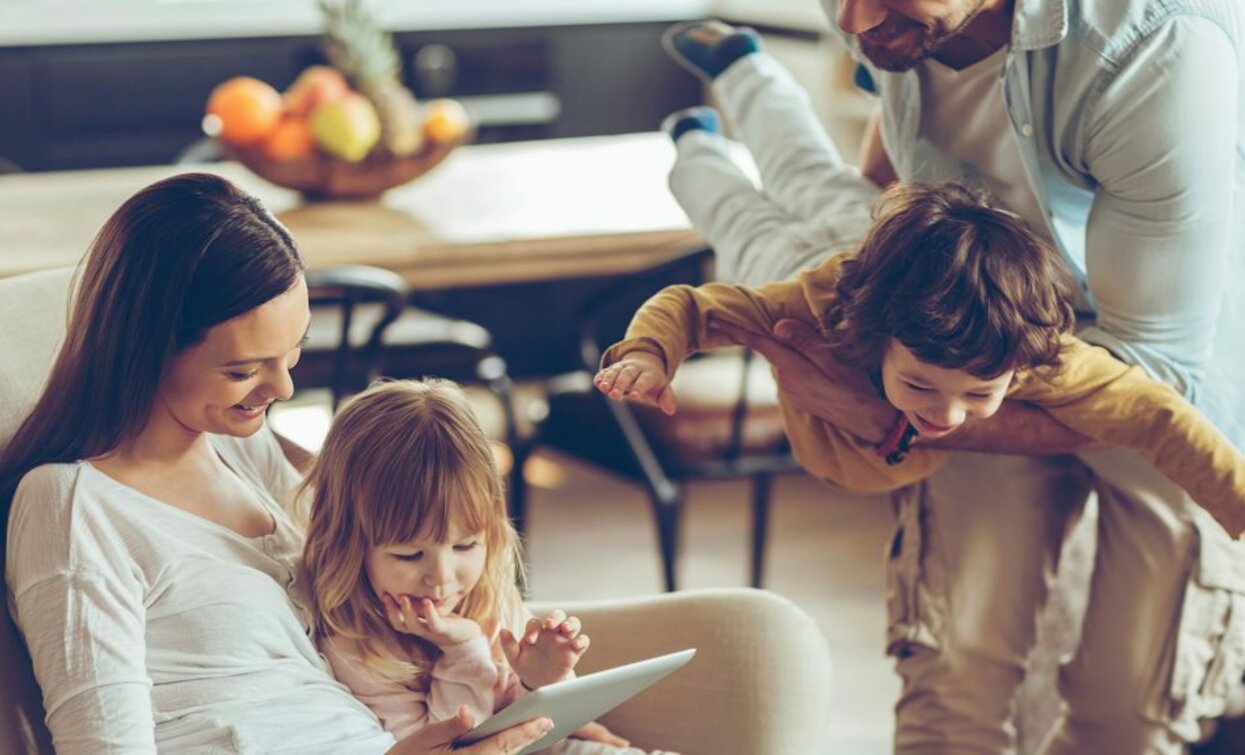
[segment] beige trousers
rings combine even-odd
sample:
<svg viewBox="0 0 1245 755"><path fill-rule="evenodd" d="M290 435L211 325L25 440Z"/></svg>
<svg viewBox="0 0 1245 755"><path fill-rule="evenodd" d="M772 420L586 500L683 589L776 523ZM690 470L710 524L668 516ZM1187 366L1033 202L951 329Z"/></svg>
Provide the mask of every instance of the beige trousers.
<svg viewBox="0 0 1245 755"><path fill-rule="evenodd" d="M1068 522L1092 494L1098 495L1098 540L1081 644L1059 673L1064 712L1041 749L1045 754L1178 753L1199 734L1198 719L1221 714L1226 696L1245 671L1245 551L1181 491L1133 452L1111 449L1070 457L1036 458L958 453L937 475L893 496L898 522L888 559L889 652L895 656L904 687L897 707L896 751L903 753L1015 753L1014 703L1035 638L1037 616L1049 593Z"/></svg>

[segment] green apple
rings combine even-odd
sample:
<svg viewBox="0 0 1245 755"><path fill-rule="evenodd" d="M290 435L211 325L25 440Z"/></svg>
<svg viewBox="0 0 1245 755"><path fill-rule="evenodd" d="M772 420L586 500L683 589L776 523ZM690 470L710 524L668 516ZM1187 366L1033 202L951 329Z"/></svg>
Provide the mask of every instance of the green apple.
<svg viewBox="0 0 1245 755"><path fill-rule="evenodd" d="M322 102L312 111L310 123L313 136L319 147L330 154L351 162L357 162L363 159L378 142L381 134L381 125L376 109L368 99L361 94L350 92L338 99Z"/></svg>

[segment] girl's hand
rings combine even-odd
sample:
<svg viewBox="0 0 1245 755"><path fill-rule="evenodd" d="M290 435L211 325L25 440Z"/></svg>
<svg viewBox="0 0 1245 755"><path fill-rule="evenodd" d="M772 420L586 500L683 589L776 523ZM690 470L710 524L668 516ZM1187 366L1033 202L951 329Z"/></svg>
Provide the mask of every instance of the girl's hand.
<svg viewBox="0 0 1245 755"><path fill-rule="evenodd" d="M564 679L571 672L590 643L589 637L581 633L581 625L578 617L568 617L561 610L556 610L543 620L534 618L527 623L522 638L517 638L507 629L502 630L500 636L502 648L510 664L526 688L535 689Z"/></svg>
<svg viewBox="0 0 1245 755"><path fill-rule="evenodd" d="M604 725L596 722L592 722L585 725L570 735L571 737L585 740L598 742L612 746L625 748L631 745L629 741L615 734Z"/></svg>
<svg viewBox="0 0 1245 755"><path fill-rule="evenodd" d="M666 374L662 361L657 355L644 351L633 351L626 354L617 362L599 371L594 379L594 385L612 399L626 399L656 406L669 416L678 408L676 398Z"/></svg>
<svg viewBox="0 0 1245 755"><path fill-rule="evenodd" d="M400 595L396 598L385 592L381 598L389 622L395 631L420 637L439 647L460 644L484 635L477 622L457 615L441 616L432 602L426 599L413 599L408 595Z"/></svg>

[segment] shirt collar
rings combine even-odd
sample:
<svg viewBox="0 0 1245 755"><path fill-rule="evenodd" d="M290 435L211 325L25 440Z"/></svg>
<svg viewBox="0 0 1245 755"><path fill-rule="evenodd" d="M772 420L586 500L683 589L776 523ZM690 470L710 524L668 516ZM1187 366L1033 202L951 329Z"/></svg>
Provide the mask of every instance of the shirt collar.
<svg viewBox="0 0 1245 755"><path fill-rule="evenodd" d="M1067 0L1015 0L1015 5L1011 47L1015 50L1037 50L1058 44L1068 34L1068 15Z"/></svg>

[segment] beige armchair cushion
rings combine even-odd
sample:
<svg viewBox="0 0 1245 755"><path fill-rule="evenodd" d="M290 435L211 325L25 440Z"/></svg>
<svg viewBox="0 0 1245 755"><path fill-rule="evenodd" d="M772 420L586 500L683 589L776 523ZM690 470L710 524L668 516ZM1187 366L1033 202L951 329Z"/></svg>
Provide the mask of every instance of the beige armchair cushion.
<svg viewBox="0 0 1245 755"><path fill-rule="evenodd" d="M640 747L674 750L685 755L810 755L823 751L830 710L831 666L828 646L817 624L792 602L772 592L743 588L681 592L591 603L533 603L530 607L539 615L556 607L580 617L592 643L577 671L587 673L691 647L698 648L695 658L686 666L603 717L602 722Z"/></svg>

